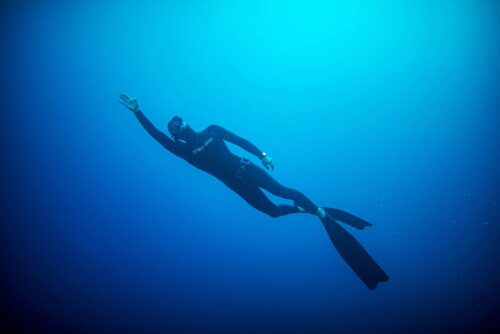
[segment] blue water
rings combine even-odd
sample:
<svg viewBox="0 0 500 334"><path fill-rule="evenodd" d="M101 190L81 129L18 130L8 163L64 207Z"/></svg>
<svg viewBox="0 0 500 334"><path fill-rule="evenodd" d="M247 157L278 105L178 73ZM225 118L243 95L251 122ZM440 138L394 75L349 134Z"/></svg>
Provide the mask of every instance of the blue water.
<svg viewBox="0 0 500 334"><path fill-rule="evenodd" d="M267 1L142 1L6 2L1 9L2 63L2 197L1 226L2 326L22 332L160 333L394 333L473 332L499 325L496 319L499 293L499 163L500 11L495 1ZM145 133L133 115L117 102L120 91L138 98L145 114L162 130L173 115L182 115L197 131L214 122L255 143L274 158L278 166L271 174L283 184L301 190L320 205L342 208L369 220L375 226L364 231L350 230L389 274L391 280L370 292L337 254L317 217L296 215L273 219L253 209L217 180L168 153ZM231 145L235 153L250 155Z"/></svg>

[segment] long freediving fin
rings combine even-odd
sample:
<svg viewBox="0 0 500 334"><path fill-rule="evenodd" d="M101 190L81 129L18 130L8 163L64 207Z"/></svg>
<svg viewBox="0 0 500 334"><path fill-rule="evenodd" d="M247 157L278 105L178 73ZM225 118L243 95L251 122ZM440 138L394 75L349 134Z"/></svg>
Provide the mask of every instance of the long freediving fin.
<svg viewBox="0 0 500 334"><path fill-rule="evenodd" d="M358 229L362 230L366 227L374 226L372 224L354 215L340 209L323 207L323 208L331 217L332 218L338 221L342 222Z"/></svg>
<svg viewBox="0 0 500 334"><path fill-rule="evenodd" d="M327 216L321 220L334 246L344 260L364 283L371 290L375 289L379 283L388 281L389 277L384 271L353 236L343 228L332 218Z"/></svg>

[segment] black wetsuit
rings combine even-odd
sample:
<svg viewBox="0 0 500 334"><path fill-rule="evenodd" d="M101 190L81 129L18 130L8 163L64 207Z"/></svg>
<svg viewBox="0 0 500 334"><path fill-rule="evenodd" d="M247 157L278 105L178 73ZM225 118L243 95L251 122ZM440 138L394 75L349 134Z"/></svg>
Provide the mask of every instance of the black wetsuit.
<svg viewBox="0 0 500 334"><path fill-rule="evenodd" d="M230 142L237 145L261 159L264 154L255 145L217 125L211 125L204 130L198 133L194 142L182 142L173 140L159 130L140 111L134 114L148 133L169 151L196 167L216 177L238 194L253 207L273 217L302 212L297 206L285 205L276 205L266 196L260 188L264 189L277 196L292 200L298 205L310 213L316 213L317 206L303 194L296 190L283 186L275 180L264 170L247 159L239 157L231 152L224 141Z"/></svg>

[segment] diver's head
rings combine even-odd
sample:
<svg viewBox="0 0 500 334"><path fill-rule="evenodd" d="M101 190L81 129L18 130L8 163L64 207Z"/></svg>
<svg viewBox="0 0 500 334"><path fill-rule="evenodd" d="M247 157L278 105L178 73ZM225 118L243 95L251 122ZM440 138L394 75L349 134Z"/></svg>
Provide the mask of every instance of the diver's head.
<svg viewBox="0 0 500 334"><path fill-rule="evenodd" d="M178 116L174 116L168 123L167 127L169 132L172 136L176 136L180 134L186 129L187 125L187 124L182 118Z"/></svg>
<svg viewBox="0 0 500 334"><path fill-rule="evenodd" d="M189 126L186 121L184 121L181 117L177 116L174 116L168 123L167 127L169 132L174 140L178 140L180 139L185 141L189 139L194 133L194 132Z"/></svg>

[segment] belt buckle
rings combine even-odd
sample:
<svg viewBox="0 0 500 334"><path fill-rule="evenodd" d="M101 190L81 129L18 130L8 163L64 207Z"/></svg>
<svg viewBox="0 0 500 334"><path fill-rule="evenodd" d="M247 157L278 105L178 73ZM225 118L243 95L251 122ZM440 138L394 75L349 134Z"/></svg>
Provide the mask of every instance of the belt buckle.
<svg viewBox="0 0 500 334"><path fill-rule="evenodd" d="M238 180L243 180L243 175L246 168L244 167L246 166L241 166L236 173L235 176Z"/></svg>

